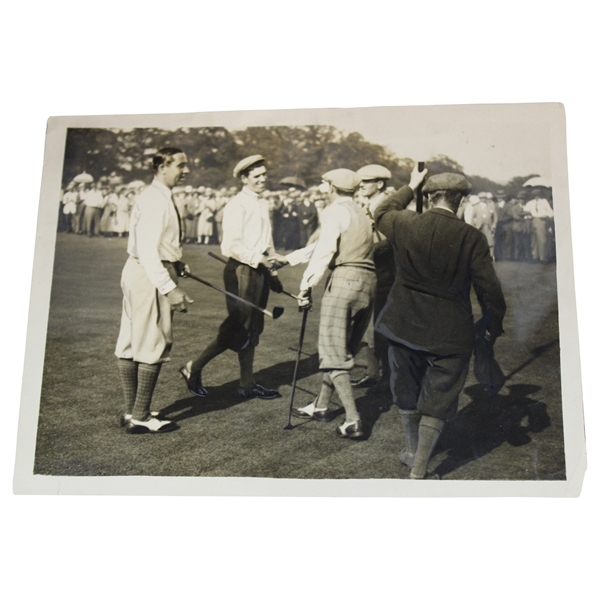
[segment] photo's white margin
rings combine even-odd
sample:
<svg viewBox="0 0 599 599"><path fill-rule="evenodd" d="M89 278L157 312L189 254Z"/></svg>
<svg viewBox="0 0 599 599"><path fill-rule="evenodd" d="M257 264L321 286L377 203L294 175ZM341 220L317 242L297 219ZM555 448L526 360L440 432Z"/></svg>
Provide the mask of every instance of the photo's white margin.
<svg viewBox="0 0 599 599"><path fill-rule="evenodd" d="M564 106L557 104L506 104L502 105L473 105L331 109L198 113L194 114L67 117L53 117L48 120L32 284L13 488L16 494L262 496L448 497L575 497L580 494L586 466L580 363L575 297L568 187ZM50 298L56 237L56 218L62 174L67 127L182 127L211 126L243 118L244 126L280 123L301 124L309 112L316 123L325 123L328 111L344 111L350 121L374 111L412 110L416 113L436 110L442 112L477 111L483 113L496 109L509 113L536 111L536 118L541 113L550 123L552 178L556 214L557 262L562 398L567 481L423 481L370 479L358 480L315 480L214 477L77 477L33 475L33 469Z"/></svg>

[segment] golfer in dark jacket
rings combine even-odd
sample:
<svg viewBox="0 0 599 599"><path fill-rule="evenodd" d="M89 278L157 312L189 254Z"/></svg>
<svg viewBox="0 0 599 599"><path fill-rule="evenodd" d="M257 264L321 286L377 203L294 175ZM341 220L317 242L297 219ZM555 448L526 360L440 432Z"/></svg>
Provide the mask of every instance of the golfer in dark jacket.
<svg viewBox="0 0 599 599"><path fill-rule="evenodd" d="M395 282L376 324L376 330L390 339L389 359L392 371L391 385L394 401L399 406L408 446L402 453L402 462L411 468L411 478L425 478L427 465L446 421L456 414L459 394L464 386L474 342L474 330L470 291L473 286L487 322L486 336L493 340L501 334L505 305L500 283L495 272L487 241L481 232L457 218L455 214L463 197L472 189L465 177L452 173L430 176L423 188L432 206L425 214L419 214L405 209L413 197L412 187L405 186L382 203L375 212L376 225L392 244L397 270Z"/></svg>

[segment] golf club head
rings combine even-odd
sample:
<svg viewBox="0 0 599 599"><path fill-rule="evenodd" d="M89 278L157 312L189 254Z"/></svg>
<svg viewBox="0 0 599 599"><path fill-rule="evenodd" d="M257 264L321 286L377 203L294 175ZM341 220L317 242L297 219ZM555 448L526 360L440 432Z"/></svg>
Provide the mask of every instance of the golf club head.
<svg viewBox="0 0 599 599"><path fill-rule="evenodd" d="M295 427L291 424L289 424L284 427L284 430L291 430Z"/></svg>
<svg viewBox="0 0 599 599"><path fill-rule="evenodd" d="M284 307L280 305L275 305L272 312L273 316L273 319L278 319L284 312Z"/></svg>

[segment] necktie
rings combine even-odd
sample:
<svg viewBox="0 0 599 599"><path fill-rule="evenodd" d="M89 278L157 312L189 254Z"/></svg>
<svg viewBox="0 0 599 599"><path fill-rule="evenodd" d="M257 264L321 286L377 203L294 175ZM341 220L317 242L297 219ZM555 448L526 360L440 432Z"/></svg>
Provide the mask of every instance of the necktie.
<svg viewBox="0 0 599 599"><path fill-rule="evenodd" d="M177 217L179 232L179 238L180 244L183 240L183 234L181 220L179 211L175 202L173 198L172 201Z"/></svg>

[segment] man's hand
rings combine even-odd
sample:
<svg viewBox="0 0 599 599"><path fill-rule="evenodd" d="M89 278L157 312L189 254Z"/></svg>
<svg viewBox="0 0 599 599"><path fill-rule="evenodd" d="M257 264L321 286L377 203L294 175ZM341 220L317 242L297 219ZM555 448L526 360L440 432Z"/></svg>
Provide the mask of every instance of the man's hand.
<svg viewBox="0 0 599 599"><path fill-rule="evenodd" d="M276 274L271 274L270 279L270 290L276 293L280 293L283 291L283 287L282 283L279 278Z"/></svg>
<svg viewBox="0 0 599 599"><path fill-rule="evenodd" d="M308 289L301 291L298 294L298 306L300 311L311 310L312 308L311 289Z"/></svg>
<svg viewBox="0 0 599 599"><path fill-rule="evenodd" d="M428 171L429 170L425 168L422 172L418 171L418 163L416 163L410 175L410 181L408 185L412 190L416 190L417 188L422 182Z"/></svg>
<svg viewBox="0 0 599 599"><path fill-rule="evenodd" d="M265 255L262 255L260 259L259 264L264 266L265 267L269 270L274 270L273 264L271 258Z"/></svg>
<svg viewBox="0 0 599 599"><path fill-rule="evenodd" d="M171 309L183 313L187 312L187 304L193 303L193 300L182 291L179 287L175 287L175 288L166 294L166 296L171 306Z"/></svg>
<svg viewBox="0 0 599 599"><path fill-rule="evenodd" d="M276 253L268 257L269 261L271 262L272 268L277 269L277 270L289 264L289 262L286 257L280 254Z"/></svg>

